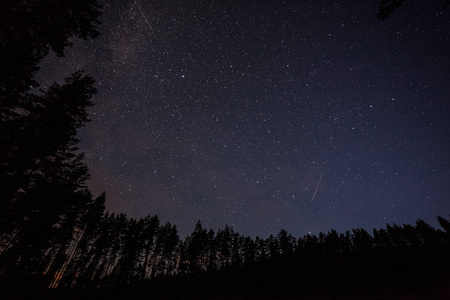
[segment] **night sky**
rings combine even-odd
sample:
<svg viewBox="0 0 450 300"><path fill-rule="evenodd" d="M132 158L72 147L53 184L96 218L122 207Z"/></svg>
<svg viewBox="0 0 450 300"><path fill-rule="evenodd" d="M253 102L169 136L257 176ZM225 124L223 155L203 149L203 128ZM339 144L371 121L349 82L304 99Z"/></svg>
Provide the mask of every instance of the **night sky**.
<svg viewBox="0 0 450 300"><path fill-rule="evenodd" d="M108 211L135 217L157 214L162 221L176 224L182 236L191 233L198 219L206 227L216 230L228 224L243 235L267 237L283 228L295 236L335 229L341 232L359 227L369 230L391 224L413 223L420 217L434 226L436 214L448 217L450 210L450 8L442 10L444 1L420 1L424 6L409 0L384 21L377 19L379 1L320 1L316 0L294 1L121 0L104 2L99 37L89 41L76 40L63 59L50 55L42 64L42 71L38 78L44 88L81 68L94 77L98 91L94 98L95 106L89 110L92 121L78 133L91 175L89 185L95 197L106 191Z"/></svg>

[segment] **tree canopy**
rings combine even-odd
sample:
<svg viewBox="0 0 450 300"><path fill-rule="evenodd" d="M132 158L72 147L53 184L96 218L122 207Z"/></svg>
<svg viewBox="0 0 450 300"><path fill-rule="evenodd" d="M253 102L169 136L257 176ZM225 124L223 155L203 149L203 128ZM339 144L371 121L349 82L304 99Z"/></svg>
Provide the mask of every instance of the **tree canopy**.
<svg viewBox="0 0 450 300"><path fill-rule="evenodd" d="M48 271L49 266L64 262L65 252L80 221L89 212L85 209L94 201L104 201L104 196L94 200L86 185L89 174L86 166L83 162L83 154L77 151L77 130L89 121L86 109L92 105L91 97L96 93L93 78L76 69L62 84L55 83L46 90L34 90L40 85L34 80L40 61L51 51L63 57L65 48L72 45L72 38L85 38L98 36L96 28L100 14L100 4L91 0L71 1L6 1L1 4L0 15L0 183L1 190L0 197L0 275L5 278ZM51 258L51 264L40 261L42 256Z"/></svg>
<svg viewBox="0 0 450 300"><path fill-rule="evenodd" d="M391 13L395 10L402 6L404 4L405 0L381 0L379 9L378 14L378 18L383 20L388 18ZM447 8L450 4L450 0L445 0L447 1L443 4L443 8ZM424 5L428 5L428 1L424 1Z"/></svg>

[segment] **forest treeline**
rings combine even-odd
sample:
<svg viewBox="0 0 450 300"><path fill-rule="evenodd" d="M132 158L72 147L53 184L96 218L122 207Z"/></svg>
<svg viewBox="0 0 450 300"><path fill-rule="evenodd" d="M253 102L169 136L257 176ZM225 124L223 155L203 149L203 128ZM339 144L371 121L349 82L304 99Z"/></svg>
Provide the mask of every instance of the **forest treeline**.
<svg viewBox="0 0 450 300"><path fill-rule="evenodd" d="M216 231L204 228L199 221L190 235L181 239L174 224L162 224L157 216L135 219L122 214L112 214L105 211L106 194L93 197L87 186L89 172L77 147L77 130L89 122L87 111L96 92L93 78L76 69L61 83L55 83L43 90L35 79L40 64L51 51L62 57L75 38L96 38L101 6L94 0L78 0L32 1L20 0L0 3L0 275L0 287L49 288L92 288L101 289L122 286L134 286L136 290L151 289L154 295L177 295L181 298L188 298L200 287L205 294L220 292L224 295L233 291L240 294L251 293L266 298L273 292L285 291L291 298L319 289L331 292L346 286L386 285L390 282L430 286L438 284L448 277L450 238L450 221L442 217L437 219L442 229L435 229L420 219L413 225L388 225L383 229L374 229L371 234L362 228L341 233L334 231L296 238L284 230L265 238L244 236L227 226Z"/></svg>
<svg viewBox="0 0 450 300"><path fill-rule="evenodd" d="M134 219L122 214L110 214L104 210L104 195L91 203L75 224L64 222L54 227L51 236L34 236L44 247L34 249L33 255L28 254L31 243L16 243L17 230L2 235L1 244L0 265L2 285L25 280L41 287L60 287L105 288L130 286L161 278L169 278L172 287L173 280L183 280L204 274L216 283L230 281L230 276L252 285L280 284L295 287L300 283L309 289L319 283L338 284L345 278L358 286L382 280L384 284L405 280L409 287L412 280L418 286L432 284L428 281L423 283L422 272L434 284L448 275L450 243L450 221L440 216L436 218L443 229L436 229L422 220L417 220L416 224L390 225L382 229L374 229L372 233L360 228L340 233L334 230L316 235L310 234L297 239L282 229L276 236L272 235L266 238L243 236L228 226L215 232L211 229L203 228L199 220L190 236L180 239L175 226L169 223L161 224L157 216ZM365 283L358 282L364 278ZM211 278L221 278L216 281Z"/></svg>
<svg viewBox="0 0 450 300"><path fill-rule="evenodd" d="M104 211L104 195L91 203L77 223L69 224L65 222L53 227L52 234L45 236L37 235L33 238L46 247L34 248L32 255L28 254L31 243L16 243L18 231L2 234L0 259L1 277L4 282L26 279L50 287L107 287L128 285L165 275L185 275L231 269L241 269L278 261L287 261L291 262L289 272L293 272L300 266L304 267L296 272L313 272L304 266L315 261L332 265L341 261L364 259L376 260L385 257L389 261L400 257L415 265L420 264L424 257L420 257L421 262L411 260L413 253L423 253L429 256L432 252L434 257L446 257L450 248L450 221L442 217L437 218L442 229L436 229L422 220L418 220L415 225L388 225L383 229L374 229L372 234L361 228L339 233L334 230L316 235L310 234L296 239L283 229L275 236L271 235L267 238L243 236L228 226L216 232L203 228L199 220L192 234L181 240L175 226L169 223L161 224L157 215L138 219L130 218L123 214L110 214ZM22 275L11 273L21 271ZM283 268L278 271L288 271Z"/></svg>

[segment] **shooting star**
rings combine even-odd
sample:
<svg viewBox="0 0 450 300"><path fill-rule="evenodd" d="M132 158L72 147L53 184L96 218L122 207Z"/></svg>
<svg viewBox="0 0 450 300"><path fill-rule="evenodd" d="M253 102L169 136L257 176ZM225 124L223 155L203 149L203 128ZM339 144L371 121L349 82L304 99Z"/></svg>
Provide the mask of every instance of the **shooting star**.
<svg viewBox="0 0 450 300"><path fill-rule="evenodd" d="M312 203L315 197L317 192L322 179L323 174L322 173L318 182L312 198L310 202Z"/></svg>
<svg viewBox="0 0 450 300"><path fill-rule="evenodd" d="M145 15L142 10L140 6L137 1L138 0L135 0L135 3L142 15L145 21L149 27L151 31L153 29Z"/></svg>

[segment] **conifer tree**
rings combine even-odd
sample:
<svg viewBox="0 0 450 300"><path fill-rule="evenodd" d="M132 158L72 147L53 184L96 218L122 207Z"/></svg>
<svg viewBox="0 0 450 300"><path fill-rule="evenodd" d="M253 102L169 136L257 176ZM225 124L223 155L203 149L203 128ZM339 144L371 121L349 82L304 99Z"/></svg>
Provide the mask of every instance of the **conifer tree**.
<svg viewBox="0 0 450 300"><path fill-rule="evenodd" d="M93 78L79 71L74 73L61 84L54 83L48 90L36 90L38 83L34 80L40 61L52 50L59 56L64 56L64 49L69 46L73 37L85 38L98 36L96 28L101 9L96 0L54 1L20 1L2 2L0 13L0 207L0 236L2 241L9 241L0 254L0 276L14 280L13 274L20 277L24 274L39 274L61 265L83 207L94 200L85 183L89 176L87 168L82 161L84 155L77 152L77 130L88 122L86 110L92 104L91 99L95 91Z"/></svg>

